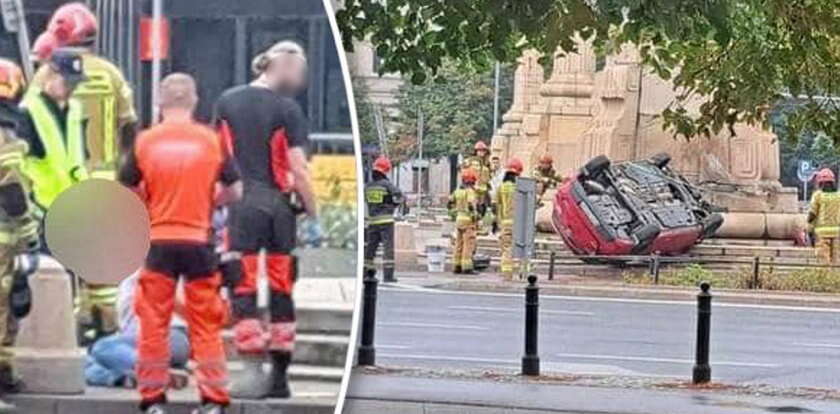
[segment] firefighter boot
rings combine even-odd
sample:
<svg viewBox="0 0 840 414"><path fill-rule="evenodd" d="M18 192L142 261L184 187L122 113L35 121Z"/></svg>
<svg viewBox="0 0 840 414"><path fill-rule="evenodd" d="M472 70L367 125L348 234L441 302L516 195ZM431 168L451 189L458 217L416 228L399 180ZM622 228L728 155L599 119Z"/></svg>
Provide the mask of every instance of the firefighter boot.
<svg viewBox="0 0 840 414"><path fill-rule="evenodd" d="M281 398L283 399L290 398L291 394L288 382L287 372L289 364L291 363L292 356L290 352L276 351L271 353L272 361L272 374L271 378L272 384L268 396L271 398Z"/></svg>
<svg viewBox="0 0 840 414"><path fill-rule="evenodd" d="M455 265L454 268L453 273L456 274L460 274L462 273L462 269L460 265Z"/></svg>

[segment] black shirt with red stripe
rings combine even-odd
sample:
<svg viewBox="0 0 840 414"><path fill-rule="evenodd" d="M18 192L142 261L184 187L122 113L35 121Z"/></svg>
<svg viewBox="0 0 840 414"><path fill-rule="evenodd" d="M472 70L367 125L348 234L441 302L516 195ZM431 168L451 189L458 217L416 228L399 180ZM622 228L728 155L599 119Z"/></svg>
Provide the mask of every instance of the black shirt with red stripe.
<svg viewBox="0 0 840 414"><path fill-rule="evenodd" d="M308 152L309 141L308 134L308 121L301 107L293 98L284 96L264 87L245 85L228 89L217 101L215 121L217 127L228 144L239 164L243 181L277 185L282 191L290 191L288 149L298 147Z"/></svg>

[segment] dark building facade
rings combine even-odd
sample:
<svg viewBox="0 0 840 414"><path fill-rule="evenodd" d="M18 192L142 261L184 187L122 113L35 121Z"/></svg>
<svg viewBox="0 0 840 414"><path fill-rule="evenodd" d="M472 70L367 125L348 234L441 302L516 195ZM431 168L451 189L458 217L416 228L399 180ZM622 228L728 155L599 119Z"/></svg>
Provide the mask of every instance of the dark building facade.
<svg viewBox="0 0 840 414"><path fill-rule="evenodd" d="M351 124L346 91L336 43L322 1L316 0L164 0L164 13L170 21L170 53L163 65L163 74L177 71L189 73L198 79L202 101L198 110L200 118L205 121L211 119L213 102L226 88L248 82L253 78L250 68L251 58L278 40L290 39L299 42L307 51L309 63L309 88L297 98L309 116L312 132L350 132ZM151 112L150 65L138 61L139 23L142 16L150 14L152 8L150 0L87 0L87 4L100 16L101 35L97 47L99 52L118 64L134 86L137 105L144 120L148 121ZM51 13L67 0L24 0L27 21L32 41L42 32ZM0 39L0 55L19 58L17 42L14 35L4 32Z"/></svg>

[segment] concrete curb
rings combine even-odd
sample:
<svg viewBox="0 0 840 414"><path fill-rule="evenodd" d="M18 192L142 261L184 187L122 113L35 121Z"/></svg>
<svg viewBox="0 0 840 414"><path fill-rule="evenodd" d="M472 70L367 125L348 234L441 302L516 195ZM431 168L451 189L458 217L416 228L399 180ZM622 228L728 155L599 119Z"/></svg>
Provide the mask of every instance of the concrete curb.
<svg viewBox="0 0 840 414"><path fill-rule="evenodd" d="M92 399L79 396L75 397L31 394L32 395L19 395L7 399L17 407L15 413L62 414L80 413L91 414L137 413L137 399L115 398L98 398ZM228 414L265 414L272 413L295 414L333 414L335 407L335 402L333 398L328 401L235 401L228 409ZM167 414L190 414L198 402L172 401L167 406Z"/></svg>
<svg viewBox="0 0 840 414"><path fill-rule="evenodd" d="M581 285L553 285L549 283L544 283L540 285L542 295L597 297L624 299L651 300L686 301L695 301L698 289L691 288L637 287L622 286L620 287ZM714 302L750 305L763 305L822 308L840 308L840 295L783 293L763 291L750 292L730 290L717 290L713 288ZM438 284L433 287L444 290L507 293L523 293L524 284L504 282L490 283L483 281L470 282L464 280Z"/></svg>

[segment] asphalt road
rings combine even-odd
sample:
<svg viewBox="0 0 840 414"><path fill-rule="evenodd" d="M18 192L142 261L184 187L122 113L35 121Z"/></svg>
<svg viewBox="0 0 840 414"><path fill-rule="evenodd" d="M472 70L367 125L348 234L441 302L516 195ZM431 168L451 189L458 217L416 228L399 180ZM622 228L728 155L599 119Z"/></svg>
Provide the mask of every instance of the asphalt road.
<svg viewBox="0 0 840 414"><path fill-rule="evenodd" d="M541 296L540 355L544 372L658 376L690 378L693 363L696 328L696 303L684 302ZM380 288L376 332L377 362L382 365L453 369L464 368L474 369L519 368L524 342L524 295L451 292L387 285ZM840 309L815 309L752 305L713 304L711 360L713 379L734 383L840 388Z"/></svg>

